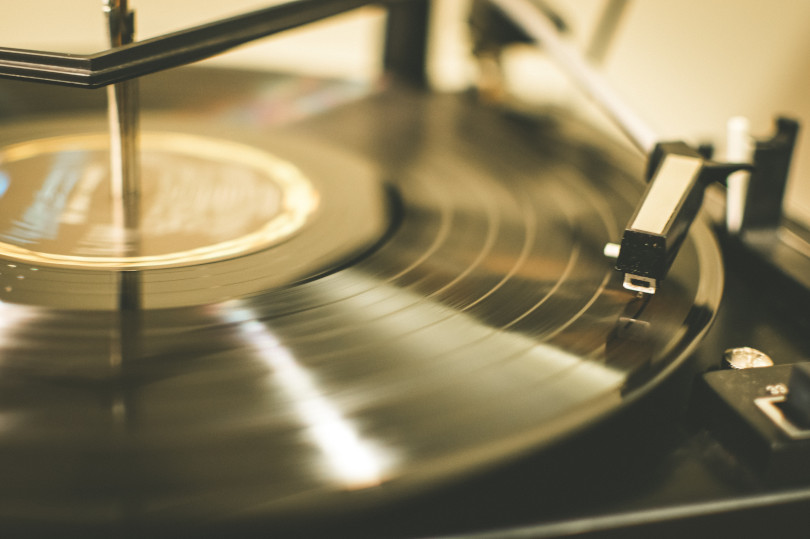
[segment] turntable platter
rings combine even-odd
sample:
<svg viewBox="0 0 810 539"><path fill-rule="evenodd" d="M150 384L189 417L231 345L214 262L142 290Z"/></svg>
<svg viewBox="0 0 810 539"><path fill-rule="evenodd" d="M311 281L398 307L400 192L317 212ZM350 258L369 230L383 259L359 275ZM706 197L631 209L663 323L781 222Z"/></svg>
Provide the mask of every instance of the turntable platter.
<svg viewBox="0 0 810 539"><path fill-rule="evenodd" d="M356 163L383 194L384 223L363 236L340 224L352 220L353 198L341 196L340 180L348 168L319 166L317 152L301 150L292 159L311 175L314 186L335 193L333 227L317 226L262 250L186 266L138 269L144 307L133 321L124 360L112 363L110 350L121 338L115 306L118 270L40 265L10 257L2 261L0 389L0 519L11 528L153 530L171 524L200 530L216 523L354 514L541 448L622 407L683 362L712 319L722 287L721 262L706 225L696 225L660 293L647 300L626 291L601 248L618 237L641 190L617 150L564 117L516 118L457 96L430 96L393 87L356 97L343 83L181 69L143 80L144 100L161 122L182 123L270 152L296 146L285 141L308 140L342 163ZM49 122L60 98L66 110L76 104L71 91L3 83L2 89L29 115L43 102ZM278 260L297 252L326 251L351 239L351 249L287 272ZM230 84L210 84L211 94L188 97L174 91L225 78ZM300 105L313 96L322 98L316 114ZM294 115L257 114L261 111L298 111Z"/></svg>

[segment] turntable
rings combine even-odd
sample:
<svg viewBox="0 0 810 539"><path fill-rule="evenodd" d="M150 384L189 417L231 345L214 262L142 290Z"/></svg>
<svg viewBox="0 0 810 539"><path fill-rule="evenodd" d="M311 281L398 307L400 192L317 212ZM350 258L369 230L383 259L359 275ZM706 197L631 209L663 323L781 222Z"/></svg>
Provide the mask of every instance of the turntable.
<svg viewBox="0 0 810 539"><path fill-rule="evenodd" d="M388 75L371 85L255 70L182 67L242 44L370 4L361 0L295 0L140 41L134 39L135 14L125 0L105 2L111 48L87 55L0 48L4 123L0 138L0 525L6 536L436 536L681 535L698 531L790 532L810 505L810 386L807 295L810 263L806 229L781 214L782 195L799 127L795 120L778 118L775 133L756 142L752 153L713 159L710 148L660 140L559 33L564 22L548 7L525 0L474 1L469 13L474 48L486 77L476 90L453 95L430 91L426 74L428 2L415 0L374 3L387 14L383 55ZM522 107L505 96L497 61L509 45L536 41L624 130L634 149L562 107ZM729 232L718 210L724 199L744 220ZM740 174L749 174L748 187L737 196Z"/></svg>

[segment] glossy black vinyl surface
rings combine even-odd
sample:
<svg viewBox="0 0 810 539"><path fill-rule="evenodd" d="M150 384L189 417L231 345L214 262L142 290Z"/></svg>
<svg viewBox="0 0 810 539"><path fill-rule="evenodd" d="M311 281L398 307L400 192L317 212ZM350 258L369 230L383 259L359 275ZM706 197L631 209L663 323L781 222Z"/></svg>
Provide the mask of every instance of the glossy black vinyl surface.
<svg viewBox="0 0 810 539"><path fill-rule="evenodd" d="M617 239L640 193L640 185L612 153L593 144L594 134L552 114L536 120L511 116L460 96L430 96L394 87L363 94L344 84L226 72L231 84L219 86L223 73L180 72L145 80L145 104L152 109L173 108L170 121L208 122L210 133L237 131L257 145L278 138L314 140L371 168L390 197L386 234L360 254L275 281L266 273L275 248L224 261L183 268L127 272L140 283L142 311L116 310L121 272L37 267L6 260L0 290L3 325L0 343L0 521L13 530L197 531L229 523L251 522L271 531L278 523L332 516L361 519L367 508L385 506L552 445L607 416L652 387L687 357L713 318L722 288L722 270L716 245L706 226L698 224L659 293L649 300L626 291L601 248ZM53 112L54 102L79 109L92 98L62 89L39 89L27 96L17 84L2 88L19 107L10 116ZM286 254L313 249L303 233L282 244ZM335 230L318 229L318 241L327 246L343 240ZM334 211L352 214L351 201L342 201ZM188 96L176 90L182 83L198 92ZM321 170L318 185L337 181ZM48 100L38 99L36 92L54 92Z"/></svg>

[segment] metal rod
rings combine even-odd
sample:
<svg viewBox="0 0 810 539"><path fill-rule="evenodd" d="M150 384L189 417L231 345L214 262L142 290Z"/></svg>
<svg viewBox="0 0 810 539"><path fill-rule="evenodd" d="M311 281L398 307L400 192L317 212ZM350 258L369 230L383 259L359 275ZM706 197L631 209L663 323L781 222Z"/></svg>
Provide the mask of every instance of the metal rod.
<svg viewBox="0 0 810 539"><path fill-rule="evenodd" d="M139 170L138 81L134 79L112 85L107 88L108 100L108 116L110 136L111 189L114 225L121 234L121 255L134 257L136 248L134 238L139 226L140 192ZM112 47L120 47L132 43L134 31L134 15L128 8L127 0L105 0L104 9L108 19L110 43Z"/></svg>
<svg viewBox="0 0 810 539"><path fill-rule="evenodd" d="M591 40L588 46L586 55L594 64L599 65L603 62L612 41L615 36L617 28L628 5L629 0L608 0L603 10L596 28L592 35Z"/></svg>
<svg viewBox="0 0 810 539"><path fill-rule="evenodd" d="M108 113L110 137L111 191L114 210L114 223L120 228L129 232L137 230L139 226L140 176L139 158L138 80L130 80L107 87L108 101Z"/></svg>
<svg viewBox="0 0 810 539"><path fill-rule="evenodd" d="M603 76L588 64L577 50L562 39L553 24L529 0L489 0L531 37L542 44L543 48L589 97L593 99L614 121L617 125L642 152L649 155L660 138L617 94Z"/></svg>
<svg viewBox="0 0 810 539"><path fill-rule="evenodd" d="M110 188L114 230L118 235L118 256L136 256L139 250L138 235L140 224L140 179L138 79L116 83L107 88L108 102L108 119L110 134ZM113 340L110 358L111 365L119 374L130 357L137 356L140 330L141 288L140 275L136 272L123 271L118 276L118 328ZM107 16L111 48L119 48L132 43L134 38L134 13L129 10L127 0L104 0L104 10ZM126 411L125 400L120 400L118 408Z"/></svg>

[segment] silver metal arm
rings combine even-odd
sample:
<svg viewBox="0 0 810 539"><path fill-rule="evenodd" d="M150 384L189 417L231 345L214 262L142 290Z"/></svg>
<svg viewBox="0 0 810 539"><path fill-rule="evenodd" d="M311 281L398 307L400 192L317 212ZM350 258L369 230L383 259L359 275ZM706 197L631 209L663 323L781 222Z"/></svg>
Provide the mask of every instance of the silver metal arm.
<svg viewBox="0 0 810 539"><path fill-rule="evenodd" d="M507 15L512 21L528 35L542 44L543 48L556 62L601 109L613 119L617 125L642 152L649 154L654 148L659 139L657 135L617 94L603 76L588 64L578 50L564 41L552 23L528 0L491 0L491 2Z"/></svg>

